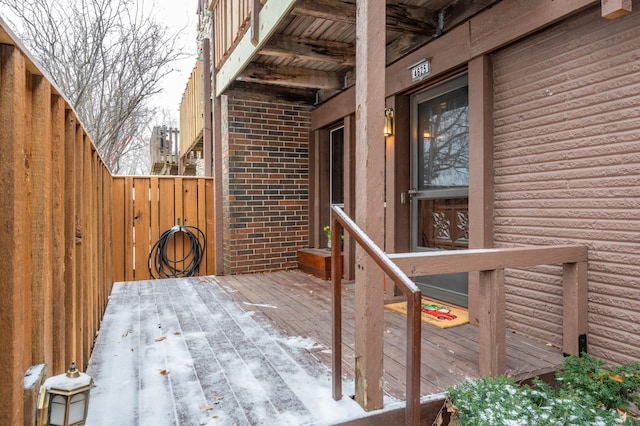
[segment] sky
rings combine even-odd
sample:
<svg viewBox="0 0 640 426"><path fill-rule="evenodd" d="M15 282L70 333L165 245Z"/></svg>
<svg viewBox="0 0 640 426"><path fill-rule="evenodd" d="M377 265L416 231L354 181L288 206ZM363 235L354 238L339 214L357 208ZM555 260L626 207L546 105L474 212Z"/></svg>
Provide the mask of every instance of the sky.
<svg viewBox="0 0 640 426"><path fill-rule="evenodd" d="M178 33L177 41L177 47L182 54L182 58L174 63L171 67L176 70L163 79L162 84L163 92L154 99L155 105L167 110L173 123L155 123L159 124L172 124L178 127L179 123L179 107L188 80L197 60L197 40L196 42L198 17L196 12L198 0L138 0L140 4L144 2L144 7L153 7L153 13L168 26L170 33ZM159 116L157 120L163 120Z"/></svg>

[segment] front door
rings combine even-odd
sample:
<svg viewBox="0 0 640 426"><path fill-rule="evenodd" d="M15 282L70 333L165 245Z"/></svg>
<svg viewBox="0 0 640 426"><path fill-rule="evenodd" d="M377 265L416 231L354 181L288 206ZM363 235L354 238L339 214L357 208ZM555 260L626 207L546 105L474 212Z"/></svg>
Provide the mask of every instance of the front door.
<svg viewBox="0 0 640 426"><path fill-rule="evenodd" d="M468 249L468 166L469 162L468 135L468 93L467 76L463 75L412 96L412 178L411 203L412 251L418 251ZM412 277L424 295L446 302L462 306L468 306L468 278L466 273Z"/></svg>

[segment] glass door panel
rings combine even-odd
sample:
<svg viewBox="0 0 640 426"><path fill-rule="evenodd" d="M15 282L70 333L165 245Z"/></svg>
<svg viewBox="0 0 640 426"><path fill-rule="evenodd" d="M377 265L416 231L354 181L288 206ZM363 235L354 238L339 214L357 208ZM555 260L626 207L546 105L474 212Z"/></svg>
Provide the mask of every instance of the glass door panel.
<svg viewBox="0 0 640 426"><path fill-rule="evenodd" d="M412 157L412 176L414 188L412 192L412 251L451 250L468 248L468 118L468 99L467 80L466 75L454 79L412 97L412 126L413 130ZM450 303L464 306L468 305L467 297L468 289L466 273L413 277L416 283L425 295Z"/></svg>

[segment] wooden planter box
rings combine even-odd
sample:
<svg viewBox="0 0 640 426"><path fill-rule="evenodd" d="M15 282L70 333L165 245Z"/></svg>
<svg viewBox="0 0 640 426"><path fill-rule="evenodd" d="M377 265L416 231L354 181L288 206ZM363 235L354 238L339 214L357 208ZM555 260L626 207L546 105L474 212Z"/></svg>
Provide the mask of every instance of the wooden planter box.
<svg viewBox="0 0 640 426"><path fill-rule="evenodd" d="M304 249L299 249L297 253L298 266L300 270L325 280L329 280L331 277L331 252L327 249L308 248Z"/></svg>

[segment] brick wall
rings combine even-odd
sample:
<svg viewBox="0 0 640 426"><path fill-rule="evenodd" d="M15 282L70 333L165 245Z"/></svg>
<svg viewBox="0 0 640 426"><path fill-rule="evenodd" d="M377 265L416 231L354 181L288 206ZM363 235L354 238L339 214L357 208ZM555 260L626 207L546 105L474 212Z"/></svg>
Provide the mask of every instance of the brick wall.
<svg viewBox="0 0 640 426"><path fill-rule="evenodd" d="M280 102L267 102L241 99L224 96L222 100L223 144L223 173L224 203L223 208L224 234L224 274L248 273L297 268L296 252L299 247L308 247L308 143L310 124L310 107Z"/></svg>

